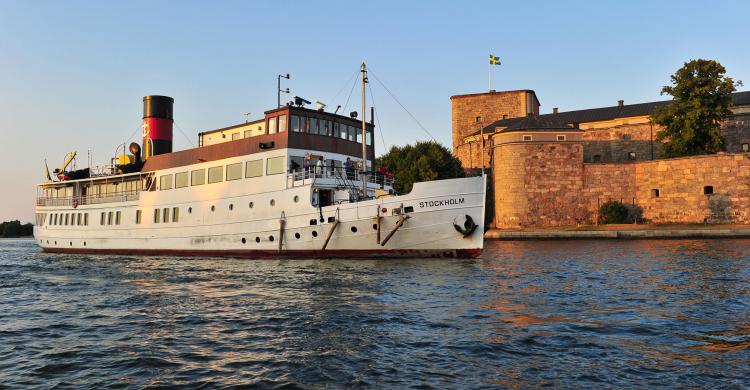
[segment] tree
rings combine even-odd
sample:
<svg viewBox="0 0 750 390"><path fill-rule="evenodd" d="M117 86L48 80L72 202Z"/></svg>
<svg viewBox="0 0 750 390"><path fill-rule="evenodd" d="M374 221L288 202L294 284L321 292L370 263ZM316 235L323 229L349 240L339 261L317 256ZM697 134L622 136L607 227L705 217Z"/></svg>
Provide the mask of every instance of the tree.
<svg viewBox="0 0 750 390"><path fill-rule="evenodd" d="M742 83L725 76L726 70L720 63L712 60L697 59L685 63L671 78L673 86L663 86L661 93L673 96L672 102L665 106L657 107L651 117L652 123L665 127L656 134L656 141L665 142L663 150L665 157L674 157L715 153L724 149L724 141L721 132L721 123L730 114L731 94Z"/></svg>
<svg viewBox="0 0 750 390"><path fill-rule="evenodd" d="M0 237L7 238L24 237L33 235L33 225L30 223L25 224L21 224L17 219L12 221L4 222L0 223Z"/></svg>
<svg viewBox="0 0 750 390"><path fill-rule="evenodd" d="M394 146L385 154L377 158L375 162L376 167L384 167L395 173L395 190L399 193L407 193L411 191L413 183L418 182L463 177L464 173L460 161L445 147L433 141L429 142L418 142L414 145L408 145L401 147Z"/></svg>

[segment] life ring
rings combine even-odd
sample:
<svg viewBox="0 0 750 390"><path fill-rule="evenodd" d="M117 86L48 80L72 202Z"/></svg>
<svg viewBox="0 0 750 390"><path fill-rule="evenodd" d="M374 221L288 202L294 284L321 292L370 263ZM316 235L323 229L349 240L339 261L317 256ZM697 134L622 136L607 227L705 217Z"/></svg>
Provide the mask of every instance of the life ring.
<svg viewBox="0 0 750 390"><path fill-rule="evenodd" d="M72 206L74 209L77 208L78 204L78 200L74 198L72 201Z"/></svg>
<svg viewBox="0 0 750 390"><path fill-rule="evenodd" d="M463 223L458 223L457 219L462 217L457 217L453 222L454 228L465 237L467 237L475 231L478 226L469 215L463 215L464 220Z"/></svg>

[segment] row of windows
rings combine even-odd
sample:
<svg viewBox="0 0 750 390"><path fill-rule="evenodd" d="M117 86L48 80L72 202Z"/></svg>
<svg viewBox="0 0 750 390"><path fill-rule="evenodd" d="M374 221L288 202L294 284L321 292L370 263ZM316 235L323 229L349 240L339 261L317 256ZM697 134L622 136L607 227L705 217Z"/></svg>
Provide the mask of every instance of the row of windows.
<svg viewBox="0 0 750 390"><path fill-rule="evenodd" d="M218 166L205 169L201 169L160 176L159 180L160 186L160 190L169 190L173 188L183 188L189 185L194 186L217 183L224 181L229 181L238 180L243 178L243 163L240 162L223 166ZM286 156L279 156L266 159L266 175L282 174L286 172ZM263 159L248 161L244 163L244 178L250 178L263 176Z"/></svg>
<svg viewBox="0 0 750 390"><path fill-rule="evenodd" d="M710 195L714 194L714 190L713 186L704 186L703 189L703 194L706 195ZM656 198L660 197L660 190L658 189L652 189L651 192L651 196L652 198Z"/></svg>
<svg viewBox="0 0 750 390"><path fill-rule="evenodd" d="M66 226L88 226L89 214L87 213L54 213L50 214L42 213L40 219L41 223L38 225Z"/></svg>
<svg viewBox="0 0 750 390"><path fill-rule="evenodd" d="M120 225L121 221L121 211L110 211L106 212L100 212L100 225Z"/></svg>
<svg viewBox="0 0 750 390"><path fill-rule="evenodd" d="M322 119L302 116L292 115L290 125L291 131L320 135L331 136L358 143L362 143L362 128L331 121L326 119ZM372 145L372 131L367 130L366 145Z"/></svg>
<svg viewBox="0 0 750 390"><path fill-rule="evenodd" d="M533 141L533 136L528 134L524 135L523 134L522 140L527 142L532 141ZM566 135L557 135L556 138L557 141L566 141Z"/></svg>

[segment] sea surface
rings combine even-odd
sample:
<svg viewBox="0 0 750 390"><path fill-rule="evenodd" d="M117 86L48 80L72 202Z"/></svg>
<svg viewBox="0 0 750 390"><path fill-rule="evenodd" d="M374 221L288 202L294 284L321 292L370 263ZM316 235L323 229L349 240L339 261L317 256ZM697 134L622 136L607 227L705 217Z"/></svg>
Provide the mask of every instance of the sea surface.
<svg viewBox="0 0 750 390"><path fill-rule="evenodd" d="M59 388L88 389L125 388L378 388L458 389L463 388L676 388L750 388L750 240L713 240L488 242L481 259L343 260L260 261L204 258L85 256L43 254L32 240L1 240L0 245L0 389Z"/></svg>

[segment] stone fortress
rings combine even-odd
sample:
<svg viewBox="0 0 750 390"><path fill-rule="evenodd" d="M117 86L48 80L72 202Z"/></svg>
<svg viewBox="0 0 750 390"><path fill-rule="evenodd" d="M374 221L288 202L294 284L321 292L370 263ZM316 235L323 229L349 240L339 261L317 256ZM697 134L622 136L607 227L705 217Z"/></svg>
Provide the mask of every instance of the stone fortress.
<svg viewBox="0 0 750 390"><path fill-rule="evenodd" d="M733 93L732 114L722 126L727 151L712 155L665 159L661 157L661 144L654 139L661 128L650 123L649 118L655 108L670 101L628 104L622 100L608 107L562 112L554 108L551 114L539 115L540 102L533 90L516 90L451 96L453 152L467 169L485 168L489 174L488 213L495 228L529 228L578 225L596 223L598 206L609 200L616 200L629 205L638 219L656 223L750 223L750 91Z"/></svg>

